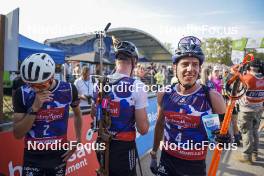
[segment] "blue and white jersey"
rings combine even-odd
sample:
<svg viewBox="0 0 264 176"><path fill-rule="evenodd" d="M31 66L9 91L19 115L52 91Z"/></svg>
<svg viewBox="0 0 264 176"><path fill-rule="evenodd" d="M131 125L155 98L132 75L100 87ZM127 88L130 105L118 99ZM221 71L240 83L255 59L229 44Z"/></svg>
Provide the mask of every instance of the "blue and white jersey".
<svg viewBox="0 0 264 176"><path fill-rule="evenodd" d="M128 89L133 85L135 79L128 77L123 77L115 83L114 82L112 90L108 95L110 98L110 107L111 125L109 131L111 134L116 135L116 139L120 140L131 141L135 140L136 135L135 124L135 101L132 96L133 92Z"/></svg>
<svg viewBox="0 0 264 176"><path fill-rule="evenodd" d="M136 137L135 118L135 111L138 109L147 108L147 93L144 89L145 84L140 81L130 77L127 75L119 73L115 73L111 75L107 75L110 81L110 85L111 89L107 92L107 96L103 98L107 100L107 107L110 114L111 121L111 125L108 129L109 133L113 135L115 140L126 141L134 141ZM97 99L99 89L96 88L94 96L95 102ZM99 106L101 105L96 105Z"/></svg>
<svg viewBox="0 0 264 176"><path fill-rule="evenodd" d="M37 115L32 127L25 137L25 142L31 141L35 141L41 143L52 143L56 141L67 142L67 129L69 113L69 107L72 102L72 89L71 84L62 81L57 84L56 88L52 92L53 96L53 100L50 102L45 102L41 108L37 113ZM27 109L31 107L34 101L35 97L35 93L33 89L26 85L21 87L22 93L23 103Z"/></svg>

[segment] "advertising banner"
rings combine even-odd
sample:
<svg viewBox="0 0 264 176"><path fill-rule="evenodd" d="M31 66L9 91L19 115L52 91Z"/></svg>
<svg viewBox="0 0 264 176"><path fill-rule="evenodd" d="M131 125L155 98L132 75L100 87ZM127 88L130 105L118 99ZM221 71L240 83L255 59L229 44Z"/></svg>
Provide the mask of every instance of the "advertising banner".
<svg viewBox="0 0 264 176"><path fill-rule="evenodd" d="M244 51L244 50L246 47L247 42L247 38L241 38L243 39L235 40L232 42L232 50Z"/></svg>
<svg viewBox="0 0 264 176"><path fill-rule="evenodd" d="M18 8L6 15L5 26L5 40L4 59L4 70L9 71L17 71L18 67L18 40L19 22L19 10Z"/></svg>
<svg viewBox="0 0 264 176"><path fill-rule="evenodd" d="M260 48L262 40L262 38L255 39L251 38L249 38L247 43L246 48Z"/></svg>

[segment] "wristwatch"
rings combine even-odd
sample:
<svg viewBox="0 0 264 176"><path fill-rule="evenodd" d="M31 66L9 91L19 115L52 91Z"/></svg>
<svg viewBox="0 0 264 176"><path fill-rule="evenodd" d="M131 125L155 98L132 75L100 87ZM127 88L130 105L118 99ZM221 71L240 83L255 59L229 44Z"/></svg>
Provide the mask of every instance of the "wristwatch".
<svg viewBox="0 0 264 176"><path fill-rule="evenodd" d="M32 115L37 115L37 112L34 112L31 106L27 111L27 114Z"/></svg>

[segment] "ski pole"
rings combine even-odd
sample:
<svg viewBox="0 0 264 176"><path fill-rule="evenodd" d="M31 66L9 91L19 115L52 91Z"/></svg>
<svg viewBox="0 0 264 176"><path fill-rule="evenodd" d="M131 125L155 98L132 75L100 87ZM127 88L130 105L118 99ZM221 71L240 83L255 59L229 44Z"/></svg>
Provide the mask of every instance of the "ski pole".
<svg viewBox="0 0 264 176"><path fill-rule="evenodd" d="M238 98L237 93L237 92L239 85L241 79L242 83L244 83L244 82L240 72L242 72L242 68L248 63L254 60L254 56L251 54L247 54L249 55L246 55L238 69L234 75L227 83L227 84L231 84L234 83L234 86L229 97L230 101L227 107L226 114L225 114L223 123L221 127L220 134L222 135L227 134L231 119L232 115L232 112L234 108L236 100L240 98L245 92L241 95ZM208 176L216 176L216 174L220 160L222 152L223 149L215 148L212 159L208 174Z"/></svg>

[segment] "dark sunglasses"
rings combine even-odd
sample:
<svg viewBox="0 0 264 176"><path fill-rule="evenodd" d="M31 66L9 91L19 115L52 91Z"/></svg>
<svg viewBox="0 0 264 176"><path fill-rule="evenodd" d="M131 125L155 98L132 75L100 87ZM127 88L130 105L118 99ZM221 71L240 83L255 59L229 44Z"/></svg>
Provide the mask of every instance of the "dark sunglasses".
<svg viewBox="0 0 264 176"><path fill-rule="evenodd" d="M52 82L52 79L51 79L49 80L48 80L42 83L28 83L29 86L33 88L42 89L44 89L50 86Z"/></svg>

